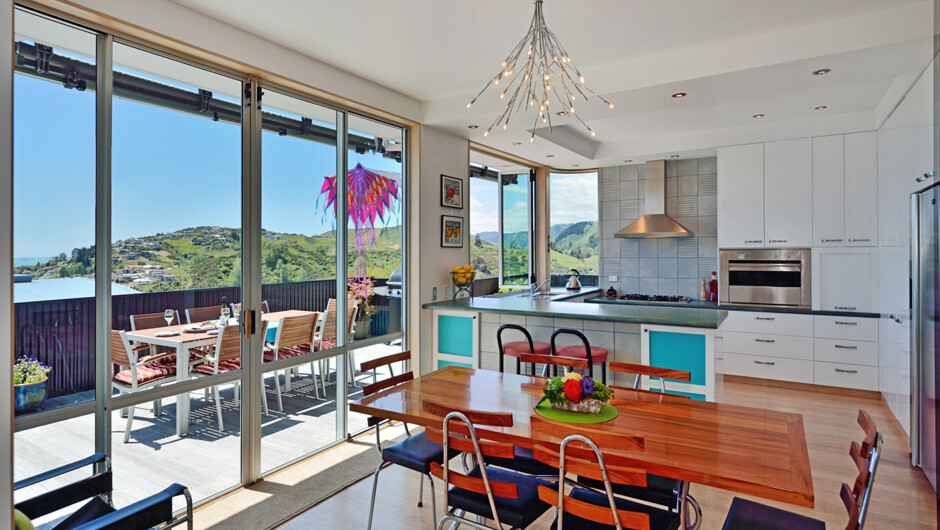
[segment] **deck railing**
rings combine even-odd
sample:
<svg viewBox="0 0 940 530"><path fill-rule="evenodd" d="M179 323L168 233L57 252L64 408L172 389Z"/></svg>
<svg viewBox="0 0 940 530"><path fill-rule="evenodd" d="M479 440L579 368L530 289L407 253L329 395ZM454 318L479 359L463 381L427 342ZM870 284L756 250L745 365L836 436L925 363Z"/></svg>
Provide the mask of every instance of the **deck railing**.
<svg viewBox="0 0 940 530"><path fill-rule="evenodd" d="M47 387L47 399L92 390L95 384L95 301L94 297L17 303L14 307L15 336L14 355L17 359L26 356L34 357L53 368ZM130 314L162 313L166 309L176 309L185 323L185 308L220 306L224 296L227 303L240 303L241 287L221 287L201 289L155 292L112 296L112 329L130 330ZM334 279L262 285L262 299L267 300L271 311L290 309L313 311L322 311L330 298L335 298L336 283ZM377 336L400 331L401 300L377 295L372 300L378 311L372 318L369 327L369 336ZM376 278L375 287L385 286L386 279Z"/></svg>

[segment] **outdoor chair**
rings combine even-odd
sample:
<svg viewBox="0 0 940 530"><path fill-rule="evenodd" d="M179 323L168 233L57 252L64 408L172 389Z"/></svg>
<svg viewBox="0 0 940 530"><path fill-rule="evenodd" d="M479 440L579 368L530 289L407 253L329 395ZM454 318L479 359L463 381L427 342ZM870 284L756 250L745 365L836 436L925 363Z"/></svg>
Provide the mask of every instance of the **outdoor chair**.
<svg viewBox="0 0 940 530"><path fill-rule="evenodd" d="M277 328L274 343L266 344L263 357L265 362L272 362L283 359L295 357L311 353L311 345L314 339L314 333L319 316L318 312L313 314L287 317L281 317ZM317 383L314 361L310 361L310 366L314 387L315 396L319 399L319 390ZM275 373L279 410L283 411L282 399L279 379ZM285 384L286 390L290 390L290 373L293 369L285 370ZM321 381L325 395L326 391L321 370Z"/></svg>
<svg viewBox="0 0 940 530"><path fill-rule="evenodd" d="M120 528L145 528L158 527L162 529L174 527L185 522L189 530L193 529L193 512L192 499L187 488L179 484L173 484L162 491L121 509L116 509L113 504L112 471L110 457L100 452L89 457L14 483L14 491L34 486L86 467L91 467L91 475L62 486L48 490L16 504L15 508L32 521L81 502L86 502L75 511L61 519L42 526L52 525L57 530L77 528L87 529ZM185 498L186 507L185 512L175 517L173 513L173 499L181 495Z"/></svg>
<svg viewBox="0 0 940 530"><path fill-rule="evenodd" d="M196 308L189 308L185 310L187 321L187 323L192 324L206 321L219 319L221 314L221 305L217 305L213 306Z"/></svg>
<svg viewBox="0 0 940 530"><path fill-rule="evenodd" d="M111 362L122 369L113 375L112 385L120 394L131 393L161 385L175 380L177 371L175 365L161 363L161 359L175 354L171 352L149 355L144 359L138 359L139 351L133 350L124 330L111 330ZM134 414L135 406L127 407L127 414L124 443L129 442ZM160 406L159 402L154 402L154 415L160 415Z"/></svg>
<svg viewBox="0 0 940 530"><path fill-rule="evenodd" d="M312 347L314 351L321 351L327 349L335 348L337 343L337 320L336 316L337 302L335 298L330 298L328 302L318 327L315 331L315 337ZM347 297L347 335L354 333L356 317L358 313L358 309L352 297ZM354 353L350 351L347 355L347 382L353 381L355 372L355 364ZM321 374L329 370L330 359L323 359L321 363Z"/></svg>

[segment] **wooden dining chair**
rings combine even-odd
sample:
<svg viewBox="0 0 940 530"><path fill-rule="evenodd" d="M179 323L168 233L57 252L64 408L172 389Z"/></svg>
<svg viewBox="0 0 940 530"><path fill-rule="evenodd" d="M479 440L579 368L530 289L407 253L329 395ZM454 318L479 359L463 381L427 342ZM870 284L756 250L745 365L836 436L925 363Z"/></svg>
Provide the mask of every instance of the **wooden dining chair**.
<svg viewBox="0 0 940 530"><path fill-rule="evenodd" d="M423 503L423 478L427 477L430 487L433 522L435 526L437 522L434 484L431 474L431 463L443 460L444 450L442 444L429 441L424 432L412 436L406 423L405 427L408 438L390 447L382 448L379 427L382 420L376 417L369 417L366 424L370 427L375 427L376 439L376 447L381 456L381 460L374 473L368 525L366 529L371 529L379 474L385 464L394 464L416 471L424 476L419 482L419 508ZM387 366L391 377L363 387L363 398L410 381L414 379L413 372L403 370L398 375L394 374L393 365L400 362L409 363L411 359L411 351L406 351L362 363L361 370L365 372ZM457 452L452 451L448 459L455 457Z"/></svg>
<svg viewBox="0 0 940 530"><path fill-rule="evenodd" d="M883 438L867 412L859 409L858 422L866 434L862 443L851 442L849 453L859 472L852 486L843 483L839 494L848 514L846 530L863 530L865 522L876 471L883 448ZM745 499L734 497L722 530L741 530L757 528L768 530L822 530L826 528L825 522Z"/></svg>
<svg viewBox="0 0 940 530"><path fill-rule="evenodd" d="M175 380L177 372L176 367L172 364L164 364L159 362L162 358L174 354L171 352L149 355L142 359L138 357L140 352L132 347L124 330L111 330L111 362L119 368L112 378L112 388L117 390L121 394L127 394L158 386ZM126 408L126 423L124 439L124 444L129 441L136 406ZM160 415L160 406L158 402L154 402L154 415Z"/></svg>
<svg viewBox="0 0 940 530"><path fill-rule="evenodd" d="M626 373L635 374L633 389L639 389L642 377L643 375L658 378L660 383L661 392L666 393L665 380L667 379L686 382L691 382L691 373L687 371L665 368L654 366L639 364L620 362L610 362L608 367L611 372Z"/></svg>
<svg viewBox="0 0 940 530"><path fill-rule="evenodd" d="M467 410L450 410L443 418L442 429L430 427L426 429L428 439L443 446L446 453L452 450L473 454L476 464L467 474L450 468L450 460L432 463L430 472L444 482L445 515L439 521L438 528L444 528L447 523L464 524L476 528L490 528L466 516L471 514L493 520L496 528L502 529L503 522L514 528L526 529L549 509L550 505L538 498L538 487L549 484L532 476L489 465L488 458L512 459L516 450L512 443L496 440L497 435L476 430L475 426L512 426L512 414L503 412L486 412ZM450 408L425 401L425 410L432 411L436 408L442 413Z"/></svg>
<svg viewBox="0 0 940 530"><path fill-rule="evenodd" d="M220 318L220 313L221 305L216 305L214 306L196 308L187 308L185 311L187 322L190 324L202 322L210 320L216 320Z"/></svg>
<svg viewBox="0 0 940 530"><path fill-rule="evenodd" d="M265 362L271 362L287 358L292 358L310 353L317 321L319 317L319 313L312 313L302 315L281 317L277 328L274 342L266 346L263 357ZM283 411L280 383L278 376L275 372L275 386L276 384L279 410ZM315 396L319 399L319 390L317 386L316 375L314 368L314 361L310 362L311 375L314 385ZM285 387L290 391L290 370L284 370ZM324 383L324 395L326 394Z"/></svg>
<svg viewBox="0 0 940 530"><path fill-rule="evenodd" d="M679 527L679 514L663 509L615 496L613 492L613 484L642 488L647 485L647 471L634 462L602 452L591 438L578 434L573 434L565 437L558 447L547 444L537 444L534 453L537 459L556 468L558 472L558 483L557 487L539 486L539 499L557 508L556 517L552 527L561 530L565 528L590 530L625 529L652 529L656 530L675 529ZM580 477L589 477L602 485L600 491L577 487L566 492L565 481L567 473L573 473ZM604 436L608 441L605 447L637 444L637 437L630 436L621 442L616 440L617 435L596 433L596 436Z"/></svg>
<svg viewBox="0 0 940 530"><path fill-rule="evenodd" d="M235 371L241 368L241 346L239 324L220 327L217 341L212 350L206 357L206 362L196 366L193 370L193 375L205 377ZM217 415L219 431L224 431L219 386L215 385L212 389ZM239 382L235 381L234 390L235 402L239 403L238 394ZM266 399L262 391L262 400L264 415L268 414ZM267 327L267 321L262 321L260 332L263 337ZM262 389L264 389L264 377L262 373Z"/></svg>
<svg viewBox="0 0 940 530"><path fill-rule="evenodd" d="M261 311L264 315L264 313L268 313L270 312L268 300L262 300L261 305Z"/></svg>

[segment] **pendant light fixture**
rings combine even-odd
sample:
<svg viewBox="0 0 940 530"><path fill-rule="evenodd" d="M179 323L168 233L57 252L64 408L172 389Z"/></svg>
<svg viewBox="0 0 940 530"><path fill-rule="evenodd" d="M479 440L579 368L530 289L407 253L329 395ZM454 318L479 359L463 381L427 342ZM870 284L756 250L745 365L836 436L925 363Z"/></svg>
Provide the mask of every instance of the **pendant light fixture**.
<svg viewBox="0 0 940 530"><path fill-rule="evenodd" d="M551 108L575 117L593 137L597 134L576 112L575 103L581 98L587 102L591 94L602 101L612 110L614 105L586 86L585 79L555 35L546 25L543 14L543 0L534 0L535 12L526 35L522 38L503 61L499 71L467 105L468 110L486 90L492 87L497 90L503 86L498 98L506 103L496 119L483 133L485 137L495 128L507 129L514 112L519 113L537 107L539 112L535 116L530 142L534 142L535 128L540 120L551 128Z"/></svg>

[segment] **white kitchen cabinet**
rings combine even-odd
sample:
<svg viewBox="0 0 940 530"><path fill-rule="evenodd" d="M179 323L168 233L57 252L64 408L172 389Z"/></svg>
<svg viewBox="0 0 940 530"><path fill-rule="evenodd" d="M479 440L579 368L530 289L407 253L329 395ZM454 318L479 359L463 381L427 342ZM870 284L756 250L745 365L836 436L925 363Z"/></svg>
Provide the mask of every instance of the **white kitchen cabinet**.
<svg viewBox="0 0 940 530"><path fill-rule="evenodd" d="M815 248L812 257L812 291L813 309L835 311L871 312L878 307L877 300L878 293L877 278L877 251L869 248Z"/></svg>
<svg viewBox="0 0 940 530"><path fill-rule="evenodd" d="M845 169L848 162L846 154L843 134L823 137L813 138L812 154L813 158L812 180L813 200L813 246L844 246L846 225L846 198L848 193L845 176ZM874 190L871 195L874 199Z"/></svg>
<svg viewBox="0 0 940 530"><path fill-rule="evenodd" d="M764 247L764 144L752 144L738 146L724 147L718 149L718 207L717 216L719 248L735 248Z"/></svg>
<svg viewBox="0 0 940 530"><path fill-rule="evenodd" d="M845 166L845 245L850 246L877 246L878 225L877 214L878 209L877 184L877 135L874 131L844 135Z"/></svg>
<svg viewBox="0 0 940 530"><path fill-rule="evenodd" d="M813 143L811 138L764 143L764 237L766 247L811 247L813 242Z"/></svg>

